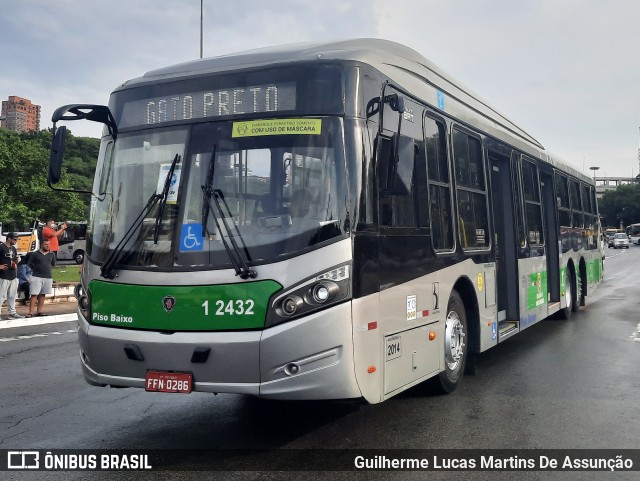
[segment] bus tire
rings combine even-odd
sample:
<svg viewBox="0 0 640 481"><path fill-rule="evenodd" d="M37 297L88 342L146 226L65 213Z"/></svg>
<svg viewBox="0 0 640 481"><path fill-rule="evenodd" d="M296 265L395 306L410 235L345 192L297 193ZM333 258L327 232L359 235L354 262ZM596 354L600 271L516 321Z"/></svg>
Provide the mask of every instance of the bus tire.
<svg viewBox="0 0 640 481"><path fill-rule="evenodd" d="M573 312L577 312L579 308L580 302L579 294L582 288L581 286L580 271L576 277L576 272L577 271L573 270L572 275L572 285L571 283L572 288L573 300L572 308Z"/></svg>
<svg viewBox="0 0 640 481"><path fill-rule="evenodd" d="M577 296L576 297L577 301L575 304L575 311L577 311L580 306L584 307L586 305L587 287L586 272L584 263L581 263L579 273L577 280L576 289Z"/></svg>
<svg viewBox="0 0 640 481"><path fill-rule="evenodd" d="M444 363L445 369L437 376L437 389L443 393L451 393L457 388L461 381L465 369L465 365L468 353L468 345L467 341L468 333L467 317L464 305L458 292L453 290L448 303L445 323L444 356Z"/></svg>
<svg viewBox="0 0 640 481"><path fill-rule="evenodd" d="M82 264L84 260L84 251L80 250L76 250L73 254L73 258L77 265L78 264Z"/></svg>
<svg viewBox="0 0 640 481"><path fill-rule="evenodd" d="M575 293L576 289L574 280L575 274L574 275L575 270L569 266L566 271L565 300L566 306L559 311L560 315L560 318L566 320L570 319L572 313L575 309L574 308L576 298Z"/></svg>

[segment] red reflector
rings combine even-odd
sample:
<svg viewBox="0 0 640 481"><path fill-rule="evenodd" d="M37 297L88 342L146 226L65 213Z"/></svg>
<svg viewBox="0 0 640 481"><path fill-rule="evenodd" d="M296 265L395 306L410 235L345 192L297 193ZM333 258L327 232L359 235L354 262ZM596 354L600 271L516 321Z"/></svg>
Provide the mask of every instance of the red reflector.
<svg viewBox="0 0 640 481"><path fill-rule="evenodd" d="M368 325L368 330L373 330L377 329L378 325L377 322L369 322Z"/></svg>
<svg viewBox="0 0 640 481"><path fill-rule="evenodd" d="M428 317L429 315L429 310L423 310L422 313L422 317Z"/></svg>

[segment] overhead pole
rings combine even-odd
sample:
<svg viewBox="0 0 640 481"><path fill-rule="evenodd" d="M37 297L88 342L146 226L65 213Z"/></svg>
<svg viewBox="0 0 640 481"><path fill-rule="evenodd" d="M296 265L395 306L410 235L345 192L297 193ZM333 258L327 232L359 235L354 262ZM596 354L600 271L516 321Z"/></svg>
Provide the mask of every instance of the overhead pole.
<svg viewBox="0 0 640 481"><path fill-rule="evenodd" d="M200 52L200 59L204 58L203 57L203 0L200 0Z"/></svg>

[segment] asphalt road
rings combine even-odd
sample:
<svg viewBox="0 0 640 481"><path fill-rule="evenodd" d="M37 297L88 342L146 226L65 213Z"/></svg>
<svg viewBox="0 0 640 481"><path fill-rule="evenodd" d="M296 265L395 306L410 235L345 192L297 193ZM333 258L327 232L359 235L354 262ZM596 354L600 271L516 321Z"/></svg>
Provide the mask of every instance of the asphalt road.
<svg viewBox="0 0 640 481"><path fill-rule="evenodd" d="M640 449L640 297L637 293L640 277L640 246L633 246L627 251L606 250L605 280L587 299L587 306L567 321L544 320L480 356L476 375L466 377L460 389L448 396L435 395L420 386L378 405L338 402L272 402L236 395L193 393L189 395L148 393L141 390L98 388L87 385L81 376L74 322L0 330L0 449L278 449L401 449L521 449ZM163 479L415 479L603 479L606 473L501 472L306 473L236 471L219 473L175 472L162 474ZM131 473L40 473L23 474L21 479L131 479ZM609 479L637 479L637 473L610 473ZM237 462L255 466L258 460L247 453ZM207 464L198 458L183 465Z"/></svg>

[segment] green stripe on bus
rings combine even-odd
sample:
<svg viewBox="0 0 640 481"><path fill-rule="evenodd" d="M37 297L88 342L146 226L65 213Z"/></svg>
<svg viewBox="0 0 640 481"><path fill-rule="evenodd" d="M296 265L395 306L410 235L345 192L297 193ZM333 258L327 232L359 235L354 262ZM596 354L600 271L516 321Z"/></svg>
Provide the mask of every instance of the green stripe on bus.
<svg viewBox="0 0 640 481"><path fill-rule="evenodd" d="M189 331L206 331L252 329L264 328L269 299L273 294L282 289L280 284L272 280L218 285L198 286L150 286L123 284L92 280L89 284L91 303L90 321L95 324L150 330Z"/></svg>

